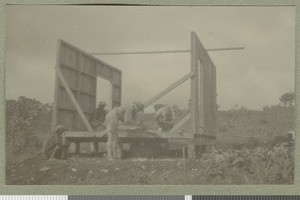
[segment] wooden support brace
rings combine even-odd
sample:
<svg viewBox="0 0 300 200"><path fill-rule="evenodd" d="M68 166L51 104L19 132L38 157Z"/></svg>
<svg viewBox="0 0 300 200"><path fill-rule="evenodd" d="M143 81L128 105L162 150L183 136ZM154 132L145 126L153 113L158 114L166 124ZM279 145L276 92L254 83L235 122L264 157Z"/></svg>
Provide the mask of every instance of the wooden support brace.
<svg viewBox="0 0 300 200"><path fill-rule="evenodd" d="M90 132L94 131L93 130L88 121L81 108L73 94L70 88L67 83L58 67L56 67L56 72L66 91L71 100L77 111L81 119L85 125L88 131Z"/></svg>
<svg viewBox="0 0 300 200"><path fill-rule="evenodd" d="M189 79L193 76L194 76L194 72L193 74L192 72L188 74L183 77L177 81L175 82L164 90L162 91L158 94L149 100L145 103L144 104L145 109L147 107L165 95L177 87L184 82Z"/></svg>
<svg viewBox="0 0 300 200"><path fill-rule="evenodd" d="M170 131L171 134L177 132L175 131L179 131L177 130L182 127L189 119L190 121L191 116L189 112L188 114L177 123L176 123L172 129Z"/></svg>

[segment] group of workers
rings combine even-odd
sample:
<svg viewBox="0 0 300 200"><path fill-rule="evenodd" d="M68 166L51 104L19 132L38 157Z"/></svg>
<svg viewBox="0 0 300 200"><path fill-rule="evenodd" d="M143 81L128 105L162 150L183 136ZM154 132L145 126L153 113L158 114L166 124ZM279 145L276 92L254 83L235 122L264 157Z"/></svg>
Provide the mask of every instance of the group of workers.
<svg viewBox="0 0 300 200"><path fill-rule="evenodd" d="M118 128L119 122L124 123L124 125L135 126L137 125L136 120L139 113L144 111L144 105L140 102L134 102L128 106L122 106L113 108L111 111L107 112L105 108L107 104L104 102L100 102L98 106L91 115L89 121L93 129L97 131L105 129L108 137L107 144L107 159L111 160L118 159L122 159L122 149L119 143ZM55 132L46 142L45 147L45 153L48 159L65 159L68 148L68 144L63 139L63 133L68 130L62 125L57 125ZM171 107L167 105L159 104L154 105L155 112L154 119L159 127L159 131L166 132L170 131L173 127L174 123L175 115Z"/></svg>

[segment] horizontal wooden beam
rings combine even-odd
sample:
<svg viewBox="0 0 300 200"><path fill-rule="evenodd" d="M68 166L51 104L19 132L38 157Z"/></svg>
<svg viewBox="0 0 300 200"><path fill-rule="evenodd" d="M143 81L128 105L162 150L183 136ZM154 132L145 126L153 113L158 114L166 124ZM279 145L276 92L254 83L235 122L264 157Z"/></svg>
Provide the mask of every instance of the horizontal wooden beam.
<svg viewBox="0 0 300 200"><path fill-rule="evenodd" d="M120 55L137 54L151 54L168 53L183 53L190 52L190 50L166 50L162 51L144 51L128 52L109 52L95 53L91 53L91 55Z"/></svg>
<svg viewBox="0 0 300 200"><path fill-rule="evenodd" d="M168 141L168 144L172 144L181 145L184 147L186 147L186 145L213 145L217 142L215 140L207 139L202 139L202 140L191 138L174 138L176 139L171 138L166 140Z"/></svg>
<svg viewBox="0 0 300 200"><path fill-rule="evenodd" d="M61 72L57 66L56 68L56 72L59 78L59 79L63 85L67 93L76 109L79 115L86 127L89 132L92 132L93 130L88 121L81 108L73 94L68 84L64 78Z"/></svg>
<svg viewBox="0 0 300 200"><path fill-rule="evenodd" d="M243 50L246 48L242 47L230 47L228 48L216 48L206 49L206 51L218 51L233 50Z"/></svg>
<svg viewBox="0 0 300 200"><path fill-rule="evenodd" d="M119 138L122 143L163 143L167 142L170 144L178 144L186 146L188 144L205 145L214 144L216 140L212 139L199 139L183 137L174 137L174 135L162 133L162 134L155 133L156 137L152 137L152 135L136 133L134 132L132 133L134 134L121 131L119 135ZM105 131L101 132L66 132L64 136L64 140L66 141L75 142L105 142L107 141L107 137Z"/></svg>
<svg viewBox="0 0 300 200"><path fill-rule="evenodd" d="M162 139L193 139L195 138L188 137L184 137L177 135L168 134L153 130L146 130L134 131L126 130L128 131L120 130L119 131L119 138L133 138ZM106 135L107 132L105 130L100 132L95 131L91 132L83 131L74 132L70 131L71 132L65 132L64 136L66 139L71 138L88 138L92 141L94 139L100 138Z"/></svg>
<svg viewBox="0 0 300 200"><path fill-rule="evenodd" d="M189 79L195 74L191 72L191 73L188 74L183 77L174 83L172 84L164 90L159 93L155 96L151 98L151 99L144 103L144 107L146 108L147 107L165 95L171 91L184 82Z"/></svg>
<svg viewBox="0 0 300 200"><path fill-rule="evenodd" d="M80 91L81 94L82 92L82 94L94 97L98 94L92 94L84 91ZM80 90L72 88L69 86L71 91L76 92L78 92ZM59 87L65 90L65 87L63 85L59 85Z"/></svg>
<svg viewBox="0 0 300 200"><path fill-rule="evenodd" d="M89 54L93 55L124 55L141 54L153 54L170 53L188 53L192 51L190 50L164 50L160 51L142 51L124 52L110 52L92 53ZM230 47L228 48L216 48L206 49L206 51L216 51L233 50L242 50L245 48L243 47Z"/></svg>

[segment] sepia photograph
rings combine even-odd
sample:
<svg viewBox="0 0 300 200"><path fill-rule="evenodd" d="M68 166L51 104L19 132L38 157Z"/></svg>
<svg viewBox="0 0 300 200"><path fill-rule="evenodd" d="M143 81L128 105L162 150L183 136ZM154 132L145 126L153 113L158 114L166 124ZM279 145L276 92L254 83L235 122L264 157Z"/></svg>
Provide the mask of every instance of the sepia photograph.
<svg viewBox="0 0 300 200"><path fill-rule="evenodd" d="M295 97L295 38L296 10L294 6L141 6L99 5L6 5L4 10L5 36L5 156L5 185L294 185Z"/></svg>

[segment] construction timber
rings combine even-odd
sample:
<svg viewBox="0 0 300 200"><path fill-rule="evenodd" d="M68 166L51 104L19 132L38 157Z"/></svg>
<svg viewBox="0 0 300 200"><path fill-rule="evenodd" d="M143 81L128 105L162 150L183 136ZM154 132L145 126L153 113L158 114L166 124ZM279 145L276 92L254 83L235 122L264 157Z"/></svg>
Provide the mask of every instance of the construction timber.
<svg viewBox="0 0 300 200"><path fill-rule="evenodd" d="M65 139L76 144L78 152L81 141L94 143L107 141L107 136L105 131L94 131L88 121L89 118L96 106L97 82L97 77L105 79L109 81L111 87L109 105L110 109L121 105L122 81L122 74L121 70L62 40L58 40L57 61L55 68L56 74L53 114L53 121L52 125L53 129L60 123L71 130L64 135ZM190 112L179 121L168 133L164 133L153 130L136 129L128 127L119 130L120 143L142 143L149 142L172 143L185 146L188 150L188 157L192 159L196 158L197 154L197 146L209 146L215 144L217 128L216 121L217 110L216 95L216 68L209 55L197 36L195 32L191 32L191 50L190 48L191 59L190 72L178 80L144 103L146 108L180 85L188 80L191 80L190 95ZM190 120L192 133L188 134L182 134L180 128Z"/></svg>

